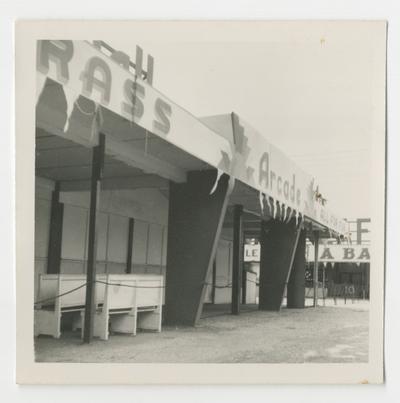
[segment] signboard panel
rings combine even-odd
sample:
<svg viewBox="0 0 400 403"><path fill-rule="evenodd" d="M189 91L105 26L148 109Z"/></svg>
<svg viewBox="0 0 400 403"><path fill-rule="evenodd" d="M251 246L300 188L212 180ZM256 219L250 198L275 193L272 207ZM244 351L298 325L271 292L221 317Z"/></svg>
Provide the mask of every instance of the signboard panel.
<svg viewBox="0 0 400 403"><path fill-rule="evenodd" d="M126 67L126 60L121 61L121 52L118 52L119 61L106 55L93 45L85 41L55 41L43 40L38 42L37 53L37 99L39 99L47 77L61 84L66 98L67 108L67 121L63 136L76 136L78 141L79 134L71 130L67 133L69 118L81 95L82 96L138 125L213 167L218 169L218 179L223 172L228 174L259 191L262 208L270 209L270 214L275 216L279 206L282 220L287 220L294 215L302 214L341 234L347 232L346 223L335 216L324 206L323 199L318 197L318 188L313 177L302 170L264 137L235 114L222 116L225 134L231 132L233 136L219 135L213 128L218 122L218 118L213 120L208 126L160 93L145 81L133 75ZM113 142L109 138L108 145Z"/></svg>
<svg viewBox="0 0 400 403"><path fill-rule="evenodd" d="M319 262L326 263L330 262L343 263L370 263L370 245L361 245L355 244L347 245L341 244L339 245L319 245ZM314 245L308 245L307 261L314 262Z"/></svg>
<svg viewBox="0 0 400 403"><path fill-rule="evenodd" d="M258 244L253 245L245 244L244 249L244 262L259 262L260 260L260 245Z"/></svg>
<svg viewBox="0 0 400 403"><path fill-rule="evenodd" d="M300 213L342 234L347 232L347 226L345 222L334 215L326 207L322 198L317 198L318 188L316 181L312 176L305 172L292 161L284 155L282 151L273 145L264 137L239 117L233 114L233 127L236 144L236 155L232 170L234 176L264 194L267 199L271 197L285 207ZM273 210L273 206L269 207Z"/></svg>
<svg viewBox="0 0 400 403"><path fill-rule="evenodd" d="M63 85L70 114L79 96L83 95L89 99L121 116L135 123L214 167L218 167L224 154L232 159L230 143L224 138L220 136L189 113L174 103L147 83L134 75L111 58L86 41L38 41L37 55L38 87L37 96L38 100L45 83L46 76Z"/></svg>
<svg viewBox="0 0 400 403"><path fill-rule="evenodd" d="M369 245L321 245L319 247L319 262L325 263L329 262L365 263L370 263L370 249ZM244 250L244 262L260 262L260 244L254 245L245 245ZM306 257L308 262L314 262L314 245L307 245Z"/></svg>

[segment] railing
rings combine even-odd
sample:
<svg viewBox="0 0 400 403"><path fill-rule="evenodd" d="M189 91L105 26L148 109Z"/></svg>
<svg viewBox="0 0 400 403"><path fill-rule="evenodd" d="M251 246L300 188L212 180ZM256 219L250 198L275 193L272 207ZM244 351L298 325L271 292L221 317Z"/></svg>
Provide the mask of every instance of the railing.
<svg viewBox="0 0 400 403"><path fill-rule="evenodd" d="M336 304L338 298L342 298L345 304L350 299L353 303L357 298L357 300L362 299L364 300L369 298L369 293L368 289L364 286L360 284L340 283L341 284L330 283L326 283L324 288L322 282L318 282L317 293L319 299L332 298ZM314 292L313 285L306 282L306 287L305 298L314 298Z"/></svg>
<svg viewBox="0 0 400 403"><path fill-rule="evenodd" d="M334 299L338 298L351 299L364 299L369 298L369 293L365 286L358 284L352 284L345 283L341 284L330 284L328 287L328 296L333 297Z"/></svg>

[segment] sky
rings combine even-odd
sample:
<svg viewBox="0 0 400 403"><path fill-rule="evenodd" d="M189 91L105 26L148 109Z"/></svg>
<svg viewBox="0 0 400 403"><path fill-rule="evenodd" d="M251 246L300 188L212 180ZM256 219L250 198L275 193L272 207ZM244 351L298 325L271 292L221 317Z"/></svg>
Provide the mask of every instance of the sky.
<svg viewBox="0 0 400 403"><path fill-rule="evenodd" d="M201 27L193 29L187 25L179 26L172 30L161 28L148 33L140 31L135 39L126 38L105 42L135 58L135 45L139 45L155 59L153 86L194 115L203 116L235 112L261 133L306 171L315 177L322 193L328 200L328 207L344 218L370 217L371 171L372 143L371 136L374 130L379 130L379 120L376 116L376 106L384 84L381 34L382 28L373 23L348 22L276 23L256 24L252 26L217 28L213 26L208 30Z"/></svg>

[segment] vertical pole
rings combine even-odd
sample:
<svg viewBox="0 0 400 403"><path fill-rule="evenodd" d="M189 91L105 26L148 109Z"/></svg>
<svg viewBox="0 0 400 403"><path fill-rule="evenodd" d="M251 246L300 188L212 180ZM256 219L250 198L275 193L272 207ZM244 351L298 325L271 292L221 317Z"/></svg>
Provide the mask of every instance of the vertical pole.
<svg viewBox="0 0 400 403"><path fill-rule="evenodd" d="M142 79L143 58L143 49L138 46L136 46L136 57L135 70L136 76L140 79Z"/></svg>
<svg viewBox="0 0 400 403"><path fill-rule="evenodd" d="M126 273L132 273L132 259L133 243L134 223L134 218L129 218L128 233L127 257L126 268Z"/></svg>
<svg viewBox="0 0 400 403"><path fill-rule="evenodd" d="M246 270L242 270L242 304L244 305L246 304L247 294L247 272Z"/></svg>
<svg viewBox="0 0 400 403"><path fill-rule="evenodd" d="M93 333L93 319L96 307L95 304L95 290L96 268L96 214L99 202L100 188L102 174L104 162L105 140L104 134L99 134L99 145L93 148L92 161L92 168L89 217L88 257L86 283L86 294L85 307L84 326L83 343L90 343Z"/></svg>
<svg viewBox="0 0 400 403"><path fill-rule="evenodd" d="M50 226L48 248L47 273L50 274L60 274L61 259L62 237L63 217L64 207L63 203L59 203L60 189L60 185L58 181L56 181L54 191L53 189L51 204L51 209Z"/></svg>
<svg viewBox="0 0 400 403"><path fill-rule="evenodd" d="M323 299L323 306L325 306L325 271L326 267L324 266L326 265L324 262L322 270L322 291L323 295L322 293Z"/></svg>
<svg viewBox="0 0 400 403"><path fill-rule="evenodd" d="M289 269L286 277L284 289L284 293L282 295L281 302L281 306L284 298L286 294L286 302L287 304L288 297L287 292L288 294L288 285L290 277L292 272L293 266L295 259L300 236L302 231L302 225L300 224L296 231L296 236L292 251L289 265Z"/></svg>
<svg viewBox="0 0 400 403"><path fill-rule="evenodd" d="M233 215L233 253L232 276L232 294L231 313L237 316L240 312L240 303L241 281L243 266L243 235L242 226L243 228L242 220L243 206L239 205L235 205Z"/></svg>
<svg viewBox="0 0 400 403"><path fill-rule="evenodd" d="M151 85L153 84L153 80L154 62L154 58L150 55L148 55L147 60L147 67L146 76L146 80L149 85Z"/></svg>
<svg viewBox="0 0 400 403"><path fill-rule="evenodd" d="M365 264L361 264L361 268L362 268L361 272L361 276L362 292L362 299L365 300L365 274L366 266Z"/></svg>
<svg viewBox="0 0 400 403"><path fill-rule="evenodd" d="M316 307L318 306L318 267L319 247L319 235L318 231L314 231L314 261L313 282L313 287L314 291L313 300L313 306Z"/></svg>
<svg viewBox="0 0 400 403"><path fill-rule="evenodd" d="M216 285L216 259L215 257L213 262L212 277L212 303L215 304Z"/></svg>
<svg viewBox="0 0 400 403"><path fill-rule="evenodd" d="M337 288L338 290L337 283L337 263L333 262L332 263L332 271L333 285L332 290L333 288L334 304L337 305Z"/></svg>

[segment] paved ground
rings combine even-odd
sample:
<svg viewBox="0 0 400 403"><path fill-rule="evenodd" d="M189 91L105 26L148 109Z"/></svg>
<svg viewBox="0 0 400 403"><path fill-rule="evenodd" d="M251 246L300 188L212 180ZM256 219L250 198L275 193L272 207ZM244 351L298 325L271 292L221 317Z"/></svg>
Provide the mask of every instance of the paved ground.
<svg viewBox="0 0 400 403"><path fill-rule="evenodd" d="M94 340L90 345L82 345L78 333L66 332L59 341L48 337L40 337L35 340L36 357L37 361L46 362L163 362L175 363L180 362L205 363L293 363L314 362L321 363L368 362L368 327L369 317L368 302L361 301L344 305L340 300L336 306L327 301L327 306L300 310L283 310L279 313L257 311L256 306L247 306L239 317L223 314L229 310L228 306L211 307L207 308L197 328L180 328L164 327L161 333L140 333L135 337L123 335L112 335L109 341Z"/></svg>

